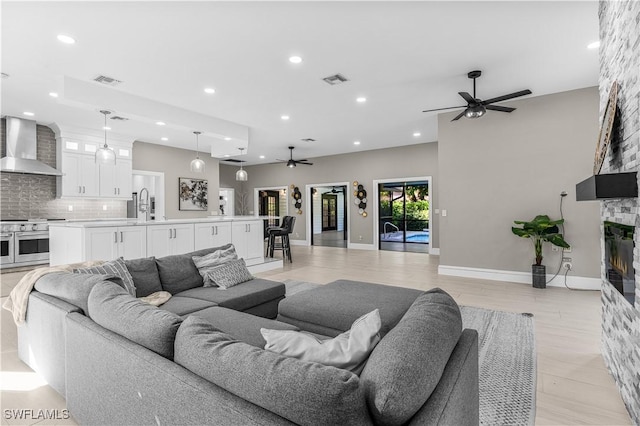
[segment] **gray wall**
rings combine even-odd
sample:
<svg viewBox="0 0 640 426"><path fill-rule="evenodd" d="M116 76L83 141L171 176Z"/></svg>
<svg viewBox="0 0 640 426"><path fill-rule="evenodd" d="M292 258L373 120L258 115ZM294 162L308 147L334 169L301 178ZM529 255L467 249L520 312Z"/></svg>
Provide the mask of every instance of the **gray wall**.
<svg viewBox="0 0 640 426"><path fill-rule="evenodd" d="M555 219L559 218L560 192L567 191L563 207L566 223L566 239L572 246L573 274L584 277L600 277L600 223L597 203L575 202L575 184L592 175L593 158L598 131L598 88L588 88L515 101L507 104L519 109L512 113L489 112L482 119L450 121L457 113L440 114L439 119L439 209L447 209L447 217L440 217L440 265L529 272L535 256L531 242L512 235L511 228L514 220L530 220L538 214L546 214ZM548 243L543 252L548 272L554 272L560 260L560 252L552 252Z"/></svg>
<svg viewBox="0 0 640 426"><path fill-rule="evenodd" d="M612 139L610 149L603 165L603 173L638 171L640 167L640 63L640 2L627 2L600 1L600 111L604 111L612 82L616 79L619 85L617 108L620 124ZM640 388L637 381L640 376L640 204L637 198L605 201L601 203L601 219L636 226L635 237L634 261L636 288L635 293L635 306L626 301L622 296L606 279L604 257L604 240L602 244L602 300L603 304L602 321L603 355L605 362L613 376L634 424L640 424Z"/></svg>
<svg viewBox="0 0 640 426"><path fill-rule="evenodd" d="M136 141L133 145L133 170L164 172L165 182L165 215L167 219L208 217L211 211L218 212L219 182L219 167L218 160L207 155L200 155L206 164L205 174L198 174L190 172L190 163L195 157L194 151L163 146ZM209 201L208 211L180 211L178 205L178 195L179 177L203 179L208 179Z"/></svg>
<svg viewBox="0 0 640 426"><path fill-rule="evenodd" d="M350 219L349 241L356 244L373 244L376 240L373 234L373 210L377 207L373 205L373 180L421 176L432 176L431 200L431 209L438 208L438 143L427 143L400 147L309 159L315 165L290 168L281 163L250 166L246 168L249 174L249 180L243 184L242 190L247 192L251 211L253 208L253 188L264 187L289 186L294 183L303 193L303 215L296 215L292 205L289 212L297 217L292 239L305 240L307 235L305 216L309 207L310 198L305 189L306 184L316 184L357 181L363 184L368 193L369 202L366 210L369 214L366 218L359 215L353 203L353 188L350 183L348 190L348 202L352 204ZM220 165L222 186L230 187L237 166ZM433 214L432 233L432 247L439 247L438 218Z"/></svg>

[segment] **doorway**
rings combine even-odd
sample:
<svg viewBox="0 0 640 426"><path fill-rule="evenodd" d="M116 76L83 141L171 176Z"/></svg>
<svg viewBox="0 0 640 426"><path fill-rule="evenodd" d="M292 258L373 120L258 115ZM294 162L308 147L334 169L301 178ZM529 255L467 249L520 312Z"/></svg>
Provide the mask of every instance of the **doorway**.
<svg viewBox="0 0 640 426"><path fill-rule="evenodd" d="M287 191L286 187L271 187L267 188L256 188L254 193L255 209L260 216L268 216L268 218L264 220L264 236L267 237L266 229L269 227L278 227L281 223L281 218L288 214Z"/></svg>
<svg viewBox="0 0 640 426"><path fill-rule="evenodd" d="M311 229L311 245L346 248L348 232L347 225L347 198L346 194L347 184L337 184L335 185L310 186L310 194L312 202L310 203Z"/></svg>
<svg viewBox="0 0 640 426"><path fill-rule="evenodd" d="M430 241L430 234L429 221L430 215L429 206L430 198L429 194L430 189L428 180L384 182L378 184L378 249L383 250L429 253Z"/></svg>

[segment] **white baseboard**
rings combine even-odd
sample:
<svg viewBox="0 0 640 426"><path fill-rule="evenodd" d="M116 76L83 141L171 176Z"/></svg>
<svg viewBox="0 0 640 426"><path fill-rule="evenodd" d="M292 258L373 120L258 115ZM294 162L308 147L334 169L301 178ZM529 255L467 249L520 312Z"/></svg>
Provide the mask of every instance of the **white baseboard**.
<svg viewBox="0 0 640 426"><path fill-rule="evenodd" d="M438 274L445 275L500 281L513 282L527 284L531 285L532 280L530 272L509 271L478 268L441 265L438 268ZM602 281L601 278L593 278L589 277L573 276L569 274L567 277L567 285L572 288L578 289L595 290L600 290ZM557 277L547 284L547 286L556 287L564 287L564 274L558 274ZM553 277L553 274L547 274L547 281Z"/></svg>
<svg viewBox="0 0 640 426"><path fill-rule="evenodd" d="M430 247L429 250L429 254L434 255L440 255L440 249L438 248L434 248Z"/></svg>
<svg viewBox="0 0 640 426"><path fill-rule="evenodd" d="M251 265L247 265L247 268L252 274L257 273L269 271L269 270L280 269L283 267L283 259L277 259L265 258L263 262Z"/></svg>
<svg viewBox="0 0 640 426"><path fill-rule="evenodd" d="M307 246L311 245L310 244L308 241L304 240L296 240L290 239L289 241L290 245Z"/></svg>
<svg viewBox="0 0 640 426"><path fill-rule="evenodd" d="M375 250L377 249L375 245L373 244L350 243L349 243L348 242L347 248L351 249L368 250Z"/></svg>

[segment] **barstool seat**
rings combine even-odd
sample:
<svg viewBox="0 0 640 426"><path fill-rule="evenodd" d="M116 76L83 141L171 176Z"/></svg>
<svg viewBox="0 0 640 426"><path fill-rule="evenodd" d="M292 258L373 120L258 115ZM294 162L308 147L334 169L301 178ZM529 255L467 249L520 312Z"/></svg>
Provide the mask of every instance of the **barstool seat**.
<svg viewBox="0 0 640 426"><path fill-rule="evenodd" d="M293 230L293 226L295 222L295 217L289 216L285 216L282 223L282 227L273 227L267 228L268 239L267 248L268 257L274 257L274 250L283 250L283 258L287 259L292 263L289 235ZM280 237L280 243L276 244L276 237Z"/></svg>

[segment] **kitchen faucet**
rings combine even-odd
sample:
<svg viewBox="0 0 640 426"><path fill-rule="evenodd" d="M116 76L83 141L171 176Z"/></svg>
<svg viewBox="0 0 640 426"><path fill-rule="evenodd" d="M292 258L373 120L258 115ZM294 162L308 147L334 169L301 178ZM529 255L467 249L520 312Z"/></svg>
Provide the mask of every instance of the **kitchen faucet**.
<svg viewBox="0 0 640 426"><path fill-rule="evenodd" d="M144 214L144 220L146 221L148 218L149 196L149 193L148 188L144 187L140 190L139 197L139 211ZM143 192L146 192L146 195L144 199L143 198Z"/></svg>

